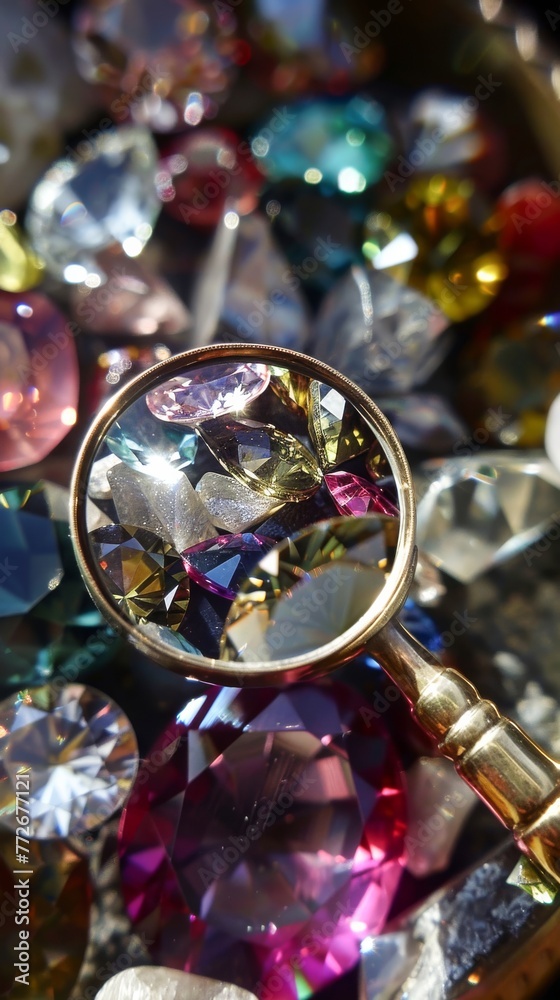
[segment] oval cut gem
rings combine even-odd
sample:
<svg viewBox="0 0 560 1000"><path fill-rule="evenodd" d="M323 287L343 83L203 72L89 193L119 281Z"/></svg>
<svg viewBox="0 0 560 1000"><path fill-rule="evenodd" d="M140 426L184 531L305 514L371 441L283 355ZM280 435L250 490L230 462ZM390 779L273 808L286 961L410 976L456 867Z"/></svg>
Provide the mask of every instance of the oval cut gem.
<svg viewBox="0 0 560 1000"><path fill-rule="evenodd" d="M147 407L159 420L188 424L194 424L227 414L241 414L247 405L267 388L270 378L270 371L265 364L229 364L225 363L208 366L169 380L146 395Z"/></svg>

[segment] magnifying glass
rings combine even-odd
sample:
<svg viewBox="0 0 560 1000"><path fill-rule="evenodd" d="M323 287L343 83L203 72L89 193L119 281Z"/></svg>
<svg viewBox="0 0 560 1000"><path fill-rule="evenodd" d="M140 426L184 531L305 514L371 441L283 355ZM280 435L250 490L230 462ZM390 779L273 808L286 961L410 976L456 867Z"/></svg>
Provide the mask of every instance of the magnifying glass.
<svg viewBox="0 0 560 1000"><path fill-rule="evenodd" d="M113 397L95 421L79 455L72 486L71 530L78 562L91 596L108 621L153 660L187 677L222 685L279 685L323 674L367 648L409 700L415 718L456 766L458 772L511 831L521 850L550 878L560 883L560 767L455 670L444 667L408 634L397 618L412 582L416 560L414 499L410 469L391 425L368 396L341 374L309 357L276 347L233 344L196 349L166 360L135 379Z"/></svg>

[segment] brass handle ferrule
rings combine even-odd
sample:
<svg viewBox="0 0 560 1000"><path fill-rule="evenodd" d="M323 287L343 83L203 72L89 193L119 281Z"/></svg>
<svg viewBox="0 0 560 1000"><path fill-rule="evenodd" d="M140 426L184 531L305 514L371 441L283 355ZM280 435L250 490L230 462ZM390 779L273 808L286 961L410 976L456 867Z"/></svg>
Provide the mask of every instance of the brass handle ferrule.
<svg viewBox="0 0 560 1000"><path fill-rule="evenodd" d="M397 620L393 620L372 638L368 648L410 702L416 718L425 731L435 739L441 752L453 761L459 774L511 831L520 849L557 882L560 882L560 765L535 744L525 732L501 714L493 703L480 697L475 687L458 672L444 666L412 637Z"/></svg>

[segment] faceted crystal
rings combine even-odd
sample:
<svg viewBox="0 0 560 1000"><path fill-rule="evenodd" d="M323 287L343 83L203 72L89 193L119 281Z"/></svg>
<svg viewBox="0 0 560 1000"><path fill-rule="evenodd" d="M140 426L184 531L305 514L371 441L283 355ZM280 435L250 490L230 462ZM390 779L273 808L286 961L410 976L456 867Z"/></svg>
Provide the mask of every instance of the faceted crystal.
<svg viewBox="0 0 560 1000"><path fill-rule="evenodd" d="M166 210L176 218L194 226L215 226L227 209L242 217L255 209L264 179L249 150L233 132L216 126L199 128L175 138L164 150L157 178L158 192ZM247 148L247 152L242 154L242 148Z"/></svg>
<svg viewBox="0 0 560 1000"><path fill-rule="evenodd" d="M298 178L313 184L324 182L347 194L361 193L367 186L378 181L393 151L393 142L388 132L384 110L378 102L367 96L356 96L344 103L329 103L319 100L290 107L289 121L282 128L273 131L268 127L266 137L257 133L252 142L252 150L269 179Z"/></svg>
<svg viewBox="0 0 560 1000"><path fill-rule="evenodd" d="M7 509L0 503L0 545L2 556L2 570L0 578L0 618L27 613L43 598L57 587L62 577L62 562L54 527L49 518L23 510Z"/></svg>
<svg viewBox="0 0 560 1000"><path fill-rule="evenodd" d="M407 393L401 396L383 397L382 407L404 447L439 455L449 452L461 441L468 439L468 427L455 412L448 400L441 396L431 393Z"/></svg>
<svg viewBox="0 0 560 1000"><path fill-rule="evenodd" d="M244 533L242 534L224 535L205 541L182 552L183 563L190 578L206 589L227 599L234 600L240 585L246 581L253 567L270 548L275 545L275 541L256 534Z"/></svg>
<svg viewBox="0 0 560 1000"><path fill-rule="evenodd" d="M269 516L281 506L280 501L261 494L232 478L214 473L206 473L197 484L196 488L208 512L209 518L215 526L234 533L246 531Z"/></svg>
<svg viewBox="0 0 560 1000"><path fill-rule="evenodd" d="M95 253L117 241L130 256L138 255L152 233L152 228L161 208L155 186L157 154L153 139L147 130L135 127L108 130L87 145L84 153L78 148L72 155L50 167L32 193L26 220L27 228L35 248L53 273L71 283L83 282L91 274L97 275Z"/></svg>
<svg viewBox="0 0 560 1000"><path fill-rule="evenodd" d="M30 921L28 925L16 922L14 886L15 839L13 833L4 832L0 838L0 895L7 905L2 930L2 948L0 952L0 993L5 1000L23 1000L27 997L39 1000L54 1000L71 995L82 965L89 939L92 892L87 859L79 857L64 841L30 841L27 860L16 867L30 872L30 887ZM29 974L26 981L18 983L15 978L22 972L14 964L17 946L21 943L21 929L29 932Z"/></svg>
<svg viewBox="0 0 560 1000"><path fill-rule="evenodd" d="M167 426L153 418L147 409L144 399L140 399L125 410L111 426L105 440L112 453L133 469L140 471L155 477L164 476L172 469L179 471L191 465L196 457L198 439L195 433L187 428Z"/></svg>
<svg viewBox="0 0 560 1000"><path fill-rule="evenodd" d="M473 581L490 567L515 555L539 539L546 531L552 520L560 514L560 476L541 452L486 452L483 456L457 457L425 463L422 469L424 480L419 486L421 497L418 506L418 544L442 570L464 583Z"/></svg>
<svg viewBox="0 0 560 1000"><path fill-rule="evenodd" d="M366 469L371 479L375 481L391 474L391 470L387 458L383 449L377 441L373 441L365 460Z"/></svg>
<svg viewBox="0 0 560 1000"><path fill-rule="evenodd" d="M251 420L237 420L226 417L199 425L198 431L213 454L229 473L245 485L262 494L280 501L301 501L311 496L320 486L322 475L312 454L297 438L269 424L264 424Z"/></svg>
<svg viewBox="0 0 560 1000"><path fill-rule="evenodd" d="M43 264L27 243L16 224L16 215L8 210L2 210L0 214L0 290L17 293L29 290L41 281L43 274Z"/></svg>
<svg viewBox="0 0 560 1000"><path fill-rule="evenodd" d="M115 603L135 622L141 623L150 622L176 630L182 623L189 601L189 580L178 552L167 542L147 529L125 524L117 524L99 528L90 533L90 543L106 584Z"/></svg>
<svg viewBox="0 0 560 1000"><path fill-rule="evenodd" d="M250 578L241 586L228 614L222 639L222 658L245 661L268 661L309 653L336 639L368 612L383 589L394 558L399 532L399 518L378 514L364 517L337 518L308 527L277 545L252 569Z"/></svg>
<svg viewBox="0 0 560 1000"><path fill-rule="evenodd" d="M398 516L400 512L380 487L356 475L340 471L325 475L325 481L339 514L349 516L361 516L368 514L380 513L390 516Z"/></svg>
<svg viewBox="0 0 560 1000"><path fill-rule="evenodd" d="M30 820L27 828L30 836L45 839L75 835L96 828L122 806L135 778L138 764L138 747L130 722L119 707L110 699L93 688L70 683L61 689L56 685L24 690L0 703L0 819L2 824L15 830L19 825L19 799L28 803Z"/></svg>
<svg viewBox="0 0 560 1000"><path fill-rule="evenodd" d="M179 551L207 538L215 536L216 532L200 499L184 473L169 468L164 471L162 464L157 477L133 469L122 463L109 469L107 476L111 489L111 495L120 522L142 528L158 535L169 545Z"/></svg>
<svg viewBox="0 0 560 1000"><path fill-rule="evenodd" d="M126 254L118 244L96 253L91 272L87 277L87 283L72 285L70 292L72 313L81 327L92 333L138 337L175 337L188 331L192 324L191 316L180 298L166 281L146 265L141 258L133 259Z"/></svg>
<svg viewBox="0 0 560 1000"><path fill-rule="evenodd" d="M166 1000L256 1000L255 995L232 984L163 967L141 967L123 970L109 979L96 995L95 1000L153 1000L156 996Z"/></svg>
<svg viewBox="0 0 560 1000"><path fill-rule="evenodd" d="M271 366L271 372L270 387L288 408L297 415L307 416L308 400L310 379L306 376L288 369Z"/></svg>
<svg viewBox="0 0 560 1000"><path fill-rule="evenodd" d="M265 364L250 364L222 363L201 368L190 373L175 377L147 393L146 400L149 409L159 420L194 425L205 420L227 414L241 414L246 406L268 387L270 374Z"/></svg>
<svg viewBox="0 0 560 1000"><path fill-rule="evenodd" d="M315 356L332 365L374 396L379 393L408 391L412 386L423 383L442 362L450 346L449 338L443 335L448 326L448 320L438 308L420 293L404 286L384 274L353 267L332 289L324 301L316 321L313 348Z"/></svg>
<svg viewBox="0 0 560 1000"><path fill-rule="evenodd" d="M309 434L318 453L320 463L323 469L333 468L355 457L368 449L372 441L373 434L354 409L337 390L328 385L312 380L309 389L308 405L309 413Z"/></svg>
<svg viewBox="0 0 560 1000"><path fill-rule="evenodd" d="M157 8L148 0L106 0L101 4L91 0L81 0L77 11L75 44L79 69L86 79L112 85L110 108L120 122L129 115L157 131L167 132L197 125L205 115L217 113L216 98L224 95L232 74L238 40L235 35L236 21L232 9L215 9L195 0L162 0Z"/></svg>
<svg viewBox="0 0 560 1000"><path fill-rule="evenodd" d="M43 295L28 292L23 296L0 292L0 472L15 469L39 462L62 440L76 421L78 397L78 368L74 341L68 333L65 318Z"/></svg>
<svg viewBox="0 0 560 1000"><path fill-rule="evenodd" d="M355 965L360 939L381 929L398 883L405 828L404 797L398 763L387 736L377 721L365 721L367 704L343 684L291 686L283 691L214 689L190 702L156 745L127 806L120 828L121 880L125 902L136 932L145 934L153 961L166 966L223 978L256 992L257 996L291 1000L297 995L309 996Z"/></svg>
<svg viewBox="0 0 560 1000"><path fill-rule="evenodd" d="M463 828L478 799L475 793L467 786L450 761L444 758L419 757L407 772L407 785L409 801L407 847L407 869L418 877L424 877L436 871L444 871L449 864L454 847Z"/></svg>
<svg viewBox="0 0 560 1000"><path fill-rule="evenodd" d="M520 856L517 864L508 878L507 883L523 890L536 901L542 904L548 905L554 902L560 890L558 884L548 880L527 857Z"/></svg>

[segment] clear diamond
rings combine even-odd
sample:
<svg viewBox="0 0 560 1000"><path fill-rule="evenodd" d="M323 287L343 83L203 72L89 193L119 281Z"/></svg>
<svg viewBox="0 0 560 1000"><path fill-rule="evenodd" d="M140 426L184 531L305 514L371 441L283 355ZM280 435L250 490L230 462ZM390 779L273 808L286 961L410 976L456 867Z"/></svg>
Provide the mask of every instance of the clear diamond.
<svg viewBox="0 0 560 1000"><path fill-rule="evenodd" d="M90 272L96 272L95 252L117 242L132 256L140 252L152 233L152 228L161 208L154 182L158 153L148 130L136 127L109 130L90 143L84 155L77 154L56 163L48 170L32 193L26 222L34 247L56 275L72 282L83 281Z"/></svg>
<svg viewBox="0 0 560 1000"><path fill-rule="evenodd" d="M26 690L0 702L0 821L14 830L19 826L17 797L29 804L30 822L26 828L31 836L41 839L74 835L97 827L114 813L123 803L135 778L138 762L138 750L135 736L129 721L122 711L110 698L90 687L73 684L58 690L55 685Z"/></svg>
<svg viewBox="0 0 560 1000"><path fill-rule="evenodd" d="M237 414L243 411L247 405L267 388L271 376L265 364L230 364L224 363L204 367L191 373L175 377L147 393L146 400L149 410L160 420L195 425L202 421L227 414Z"/></svg>
<svg viewBox="0 0 560 1000"><path fill-rule="evenodd" d="M422 470L424 481L419 488L423 496L418 505L418 544L442 570L464 583L470 583L492 566L518 553L539 539L546 531L552 519L560 513L560 476L542 453L529 451L516 453L488 452L482 457L444 459L423 464Z"/></svg>

